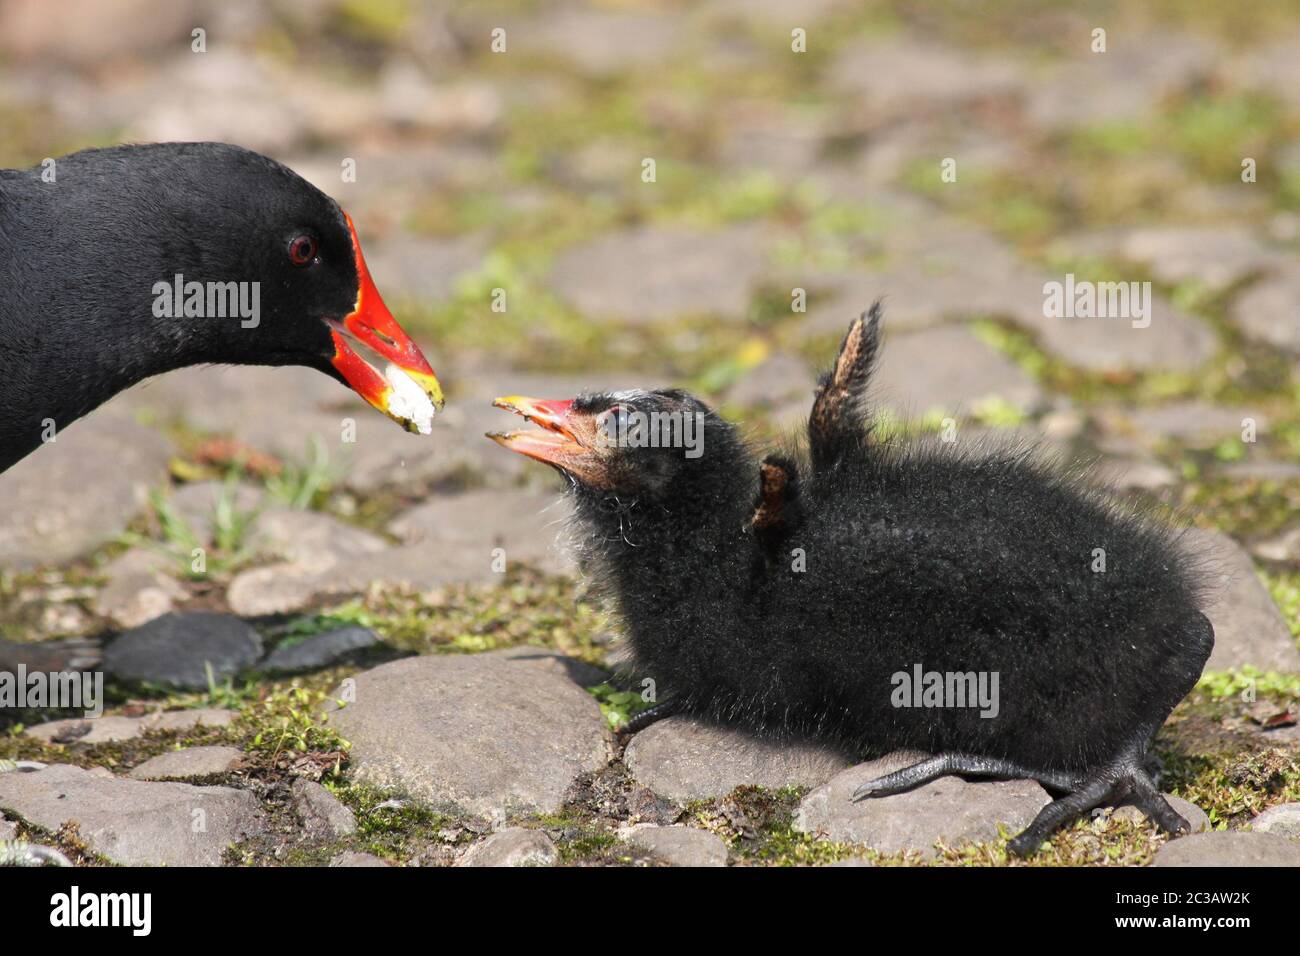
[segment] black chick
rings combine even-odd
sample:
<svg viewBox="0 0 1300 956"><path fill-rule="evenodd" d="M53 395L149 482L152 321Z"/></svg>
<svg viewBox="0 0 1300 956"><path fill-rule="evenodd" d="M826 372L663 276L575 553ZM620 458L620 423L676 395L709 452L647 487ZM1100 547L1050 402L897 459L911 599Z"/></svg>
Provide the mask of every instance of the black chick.
<svg viewBox="0 0 1300 956"><path fill-rule="evenodd" d="M1197 680L1213 646L1213 628L1202 613L1196 559L1180 550L1177 533L1117 507L1072 477L1035 462L1024 449L965 452L934 442L883 442L872 438L863 399L879 349L879 305L850 326L833 370L820 382L808 425L808 454L754 458L731 426L686 392L664 391L585 395L571 402L497 399L544 428L491 436L504 446L554 465L569 477L590 556L624 623L637 669L673 696L650 715L683 712L763 730L813 732L873 754L915 748L936 756L863 785L854 799L894 794L949 774L1035 779L1059 796L1009 846L1018 854L1032 853L1057 827L1097 805L1127 796L1170 833L1188 829L1142 768L1150 738ZM982 705L918 706L899 686L917 668L946 675L998 676L996 716ZM685 422L699 422L703 454L683 450L690 426L668 438Z"/></svg>
<svg viewBox="0 0 1300 956"><path fill-rule="evenodd" d="M352 222L333 200L279 163L250 151L220 143L170 143L83 151L26 171L0 170L0 472L113 395L152 375L194 364L306 365L337 378L409 430L426 431L435 406L442 405L441 388L425 356L390 314L370 277ZM371 366L365 355L385 359L383 372Z"/></svg>

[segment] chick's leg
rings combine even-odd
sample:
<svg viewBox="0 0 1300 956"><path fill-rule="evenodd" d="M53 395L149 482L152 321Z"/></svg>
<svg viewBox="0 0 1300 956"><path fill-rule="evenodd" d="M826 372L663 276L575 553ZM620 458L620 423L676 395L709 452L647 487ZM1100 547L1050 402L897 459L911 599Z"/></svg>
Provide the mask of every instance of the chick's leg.
<svg viewBox="0 0 1300 956"><path fill-rule="evenodd" d="M1132 797L1136 806L1163 831L1176 835L1187 833L1191 828L1189 822L1174 809L1156 787L1145 771L1139 767L1134 769L1129 778Z"/></svg>
<svg viewBox="0 0 1300 956"><path fill-rule="evenodd" d="M903 769L866 782L857 788L851 798L855 802L871 797L887 796L912 789L944 776L956 774L1014 779L1032 779L1058 790L1072 790L1075 782L1066 775L1029 769L1011 761L958 753L948 753L933 757Z"/></svg>
<svg viewBox="0 0 1300 956"><path fill-rule="evenodd" d="M1117 785L1114 775L1108 771L1090 778L1076 791L1046 805L1025 830L1009 842L1008 849L1017 856L1026 857L1036 852L1044 841L1060 826L1104 802Z"/></svg>
<svg viewBox="0 0 1300 956"><path fill-rule="evenodd" d="M619 729L618 733L631 735L645 729L655 723L680 711L681 707L680 703L672 699L656 704L648 709L639 713L632 717Z"/></svg>

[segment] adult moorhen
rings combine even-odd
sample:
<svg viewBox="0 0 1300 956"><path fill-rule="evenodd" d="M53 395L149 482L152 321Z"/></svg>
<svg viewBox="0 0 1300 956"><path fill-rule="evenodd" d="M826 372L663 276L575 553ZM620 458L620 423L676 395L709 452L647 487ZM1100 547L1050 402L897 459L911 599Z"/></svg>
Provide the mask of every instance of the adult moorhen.
<svg viewBox="0 0 1300 956"><path fill-rule="evenodd" d="M0 472L121 390L156 374L194 364L305 365L334 376L409 430L428 433L432 416L443 401L440 385L424 355L387 310L370 276L351 220L334 201L284 166L255 152L220 143L170 143L83 151L26 171L0 171ZM387 362L381 373L362 356L369 352Z"/></svg>
<svg viewBox="0 0 1300 956"><path fill-rule="evenodd" d="M511 396L495 402L542 427L490 436L507 448L554 466L571 480L578 534L596 581L614 599L638 672L672 695L650 717L678 711L761 729L827 734L864 754L917 749L936 756L860 786L853 799L890 795L950 774L1036 779L1057 796L1009 846L1015 853L1032 854L1055 828L1097 805L1130 796L1161 828L1179 833L1189 826L1159 793L1143 766L1149 740L1196 682L1214 644L1196 566L1171 529L1135 515L1019 450L879 439L871 433L864 397L879 348L879 307L851 325L833 371L822 379L807 426L808 451L755 459L731 425L684 391L631 391L552 402Z"/></svg>

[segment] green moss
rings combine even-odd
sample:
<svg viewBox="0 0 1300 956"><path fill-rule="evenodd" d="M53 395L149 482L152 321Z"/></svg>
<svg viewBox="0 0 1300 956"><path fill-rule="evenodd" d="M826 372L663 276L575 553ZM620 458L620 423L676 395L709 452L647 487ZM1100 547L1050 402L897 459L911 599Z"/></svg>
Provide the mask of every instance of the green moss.
<svg viewBox="0 0 1300 956"><path fill-rule="evenodd" d="M632 717L654 705L643 699L641 693L636 691L620 690L607 683L603 683L586 689L599 702L601 710L611 728L617 728L623 725Z"/></svg>
<svg viewBox="0 0 1300 956"><path fill-rule="evenodd" d="M1270 595L1281 611L1293 635L1300 640L1300 571L1294 570L1285 571L1261 571L1260 575L1269 591ZM1300 679L1295 685L1300 688ZM1299 689L1296 696L1300 697Z"/></svg>
<svg viewBox="0 0 1300 956"><path fill-rule="evenodd" d="M604 612L588 597L579 593L570 579L546 577L523 568L511 572L500 585L454 585L419 594L400 588L375 588L365 598L328 609L325 613L337 619L363 621L393 647L418 653L472 652L522 645L545 646L599 665L603 661L611 624Z"/></svg>
<svg viewBox="0 0 1300 956"><path fill-rule="evenodd" d="M1300 702L1300 676L1272 671L1264 672L1252 666L1221 671L1205 671L1195 688L1211 700L1223 700L1239 698L1247 692L1264 699L1271 699L1283 704Z"/></svg>
<svg viewBox="0 0 1300 956"><path fill-rule="evenodd" d="M336 765L351 746L325 721L322 708L333 699L326 692L302 686L297 680L287 685L276 684L264 690L259 699L246 705L239 718L248 736L244 745L246 750L266 755L273 761L287 751L337 753Z"/></svg>
<svg viewBox="0 0 1300 956"><path fill-rule="evenodd" d="M1227 754L1185 754L1177 752L1164 752L1166 789L1192 802L1206 812L1212 824L1219 827L1244 824L1270 806L1300 801L1300 764L1295 755L1278 748L1270 748L1265 750Z"/></svg>
<svg viewBox="0 0 1300 956"><path fill-rule="evenodd" d="M1245 539L1273 534L1285 528L1300 508L1300 482L1283 483L1249 479L1209 477L1188 487L1179 504L1188 512L1196 515L1203 526L1218 528L1236 537Z"/></svg>
<svg viewBox="0 0 1300 956"><path fill-rule="evenodd" d="M1251 93L1208 97L1200 96L1190 97L1162 117L1168 141L1191 167L1207 179L1220 181L1241 175L1241 157L1252 156L1257 158L1269 154L1276 137L1285 130L1280 121L1281 115L1276 104L1268 98ZM1232 143L1232 149L1224 150L1224 143Z"/></svg>
<svg viewBox="0 0 1300 956"><path fill-rule="evenodd" d="M367 41L394 42L407 30L413 13L411 0L344 0L334 11L339 28L344 35Z"/></svg>
<svg viewBox="0 0 1300 956"><path fill-rule="evenodd" d="M589 826L562 837L555 843L562 863L567 864L598 862L598 858L607 856L611 851L620 846L620 842L614 833L593 826Z"/></svg>

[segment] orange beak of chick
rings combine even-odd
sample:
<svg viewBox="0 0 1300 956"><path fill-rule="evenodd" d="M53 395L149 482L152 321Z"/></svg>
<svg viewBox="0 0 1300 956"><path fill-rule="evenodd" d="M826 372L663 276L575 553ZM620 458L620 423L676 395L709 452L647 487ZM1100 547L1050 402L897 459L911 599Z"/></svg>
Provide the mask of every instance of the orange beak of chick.
<svg viewBox="0 0 1300 956"><path fill-rule="evenodd" d="M507 396L494 399L492 405L519 415L539 427L511 432L491 432L486 436L503 447L554 467L574 478L594 487L602 487L605 483L605 450L608 441L598 428L593 414L577 410L573 400L544 400L519 396Z"/></svg>

